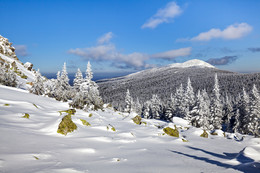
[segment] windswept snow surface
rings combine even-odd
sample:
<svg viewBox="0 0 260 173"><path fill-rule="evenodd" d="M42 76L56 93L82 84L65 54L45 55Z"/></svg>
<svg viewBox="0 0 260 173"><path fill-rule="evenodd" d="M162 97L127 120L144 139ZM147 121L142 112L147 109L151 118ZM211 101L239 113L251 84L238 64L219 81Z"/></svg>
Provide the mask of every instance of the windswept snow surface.
<svg viewBox="0 0 260 173"><path fill-rule="evenodd" d="M154 172L258 172L260 169L260 139L249 136L245 136L242 141L242 135L226 134L226 137L219 135L209 135L209 138L203 138L199 136L203 131L197 128L191 127L182 119L174 118L173 123L169 123L157 120L144 120L147 124L137 125L131 120L135 115L115 112L111 109L104 109L104 111L85 112L78 110L72 118L73 122L78 126L77 130L65 136L57 133L57 129L60 121L65 114L60 116L58 111L69 109L68 103L59 102L46 97L34 95L22 90L3 86L0 87L0 172L23 173L47 173L51 172L62 173L109 172L145 172L149 173ZM163 129L158 127L169 126L173 128L176 124L180 132L180 138L171 137L163 134ZM92 126L83 126L80 119L84 119L89 122ZM21 118L27 112L30 116L30 119ZM111 130L112 125L117 131ZM183 143L182 139L189 140ZM92 113L91 117L88 115Z"/></svg>

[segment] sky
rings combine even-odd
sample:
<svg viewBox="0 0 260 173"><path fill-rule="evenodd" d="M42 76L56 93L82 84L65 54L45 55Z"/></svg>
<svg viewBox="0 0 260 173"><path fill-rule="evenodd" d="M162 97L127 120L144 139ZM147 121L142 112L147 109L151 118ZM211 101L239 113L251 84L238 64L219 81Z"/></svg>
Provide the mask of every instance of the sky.
<svg viewBox="0 0 260 173"><path fill-rule="evenodd" d="M220 69L239 72L260 72L260 0L254 0L180 0L173 1L165 0L70 0L30 0L0 0L0 34L13 42L18 58L24 63L28 61L34 64L35 69L40 69L41 73L55 73L62 68L64 62L66 62L68 73L75 73L78 67L84 72L88 61L91 62L94 75L116 75L125 74L154 67L158 67L178 62L179 63L194 59L199 59L207 62Z"/></svg>

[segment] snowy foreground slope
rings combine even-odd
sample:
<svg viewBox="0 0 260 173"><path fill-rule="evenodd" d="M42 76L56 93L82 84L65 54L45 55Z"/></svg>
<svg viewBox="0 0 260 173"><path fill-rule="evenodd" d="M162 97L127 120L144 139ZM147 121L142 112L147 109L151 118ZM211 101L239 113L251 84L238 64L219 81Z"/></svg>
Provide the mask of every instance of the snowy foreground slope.
<svg viewBox="0 0 260 173"><path fill-rule="evenodd" d="M78 109L72 119L79 129L65 136L57 133L58 126L64 114L60 116L58 111L69 109L68 103L59 102L46 97L33 95L23 90L8 87L0 85L0 172L22 172L26 173L35 172L57 172L61 173L102 172L194 172L258 172L260 169L260 139L249 136L245 136L244 140L239 142L242 136L229 134L224 137L220 132L218 136L209 135L209 139L200 137L203 131L199 129L189 126L186 121L178 118L174 118L174 123L168 123L156 120L143 120L148 124L136 125L132 120L134 114L129 115L124 113L116 112L108 108L103 111L84 112ZM163 134L163 129L157 126L165 126L174 127L176 124L180 132L180 138L171 137ZM80 120L81 118L89 122L92 126L84 126ZM23 118L24 113L29 113L30 119ZM188 142L183 142L182 138L188 140ZM116 131L111 130L111 127L115 127ZM92 113L91 117L88 116Z"/></svg>

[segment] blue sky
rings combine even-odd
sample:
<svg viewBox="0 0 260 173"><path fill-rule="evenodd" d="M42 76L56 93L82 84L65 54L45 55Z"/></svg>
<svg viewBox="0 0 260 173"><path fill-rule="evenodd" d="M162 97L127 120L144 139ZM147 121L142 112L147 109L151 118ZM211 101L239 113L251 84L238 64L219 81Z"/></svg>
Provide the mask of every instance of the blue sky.
<svg viewBox="0 0 260 173"><path fill-rule="evenodd" d="M95 74L119 74L132 72L148 68L170 64L176 62L182 62L192 59L199 59L209 62L218 68L228 70L242 72L260 72L260 1L256 0L210 0L186 0L173 1L163 0L76 0L72 1L60 0L29 1L25 0L0 0L0 14L1 18L0 35L6 37L14 44L19 59L23 62L29 61L33 63L35 68L39 68L42 73L55 73L62 68L63 63L66 62L69 73L74 73L78 67L84 72L89 59Z"/></svg>

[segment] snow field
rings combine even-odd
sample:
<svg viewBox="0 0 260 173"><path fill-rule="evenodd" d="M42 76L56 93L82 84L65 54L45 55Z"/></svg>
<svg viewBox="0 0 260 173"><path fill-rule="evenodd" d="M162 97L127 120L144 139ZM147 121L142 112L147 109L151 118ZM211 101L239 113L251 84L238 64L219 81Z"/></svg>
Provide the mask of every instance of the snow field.
<svg viewBox="0 0 260 173"><path fill-rule="evenodd" d="M72 117L73 122L77 125L78 129L66 136L57 133L58 126L65 113L61 115L58 111L69 109L68 103L60 102L54 100L46 97L34 95L21 90L3 86L0 86L0 172L22 172L26 173L35 172L41 173L48 172L76 173L91 172L164 172L168 171L175 172L257 172L260 168L259 164L260 152L260 139L249 136L245 136L243 141L239 142L229 133L230 139L221 135L209 135L209 139L200 137L203 130L192 127L184 120L180 118L174 118L172 123L169 123L157 120L143 120L148 124L136 125L131 119L137 114L131 113L130 115L126 113L116 112L107 108L103 110L87 112L79 110ZM157 127L172 127L173 129L176 124L180 133L180 138L171 137L163 134L163 128ZM80 119L84 119L92 125L88 126L83 125ZM30 115L29 119L22 118L25 112ZM242 135L236 134L237 138L241 139ZM183 143L182 139L189 140ZM114 126L115 131L111 130ZM92 113L91 117L88 115Z"/></svg>

